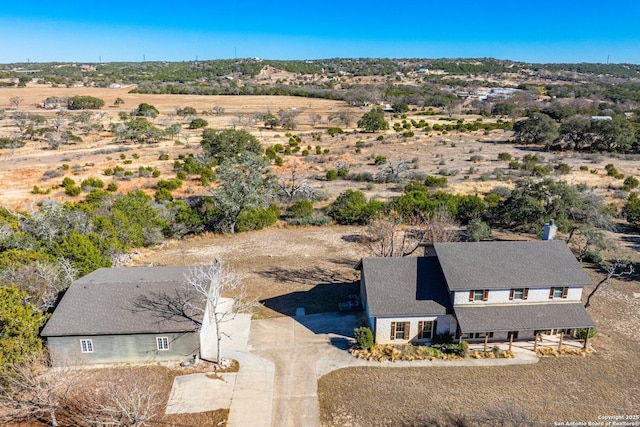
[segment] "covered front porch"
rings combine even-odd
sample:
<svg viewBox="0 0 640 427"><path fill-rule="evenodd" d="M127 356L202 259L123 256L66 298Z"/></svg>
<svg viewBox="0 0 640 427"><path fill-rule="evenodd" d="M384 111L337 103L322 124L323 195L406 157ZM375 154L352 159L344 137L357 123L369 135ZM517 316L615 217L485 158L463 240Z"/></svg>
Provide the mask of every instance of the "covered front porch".
<svg viewBox="0 0 640 427"><path fill-rule="evenodd" d="M469 341L469 351L491 351L495 346L502 350L510 350L520 349L535 352L539 349L546 348L551 348L559 351L562 347L577 350L585 348L589 340L575 338L574 336L561 332L557 334L550 334L539 332L537 340L535 337L530 339L512 339L504 340L492 338Z"/></svg>
<svg viewBox="0 0 640 427"><path fill-rule="evenodd" d="M587 348L590 330L596 326L584 308L581 303L537 303L530 304L487 305L479 306L458 306L454 307L458 323L457 337L460 341L465 340L475 347L479 345L482 350L492 347L497 343L511 350L514 345L523 346L530 350L536 351L540 346L548 347L577 346ZM581 341L576 338L577 329L586 329L586 338Z"/></svg>

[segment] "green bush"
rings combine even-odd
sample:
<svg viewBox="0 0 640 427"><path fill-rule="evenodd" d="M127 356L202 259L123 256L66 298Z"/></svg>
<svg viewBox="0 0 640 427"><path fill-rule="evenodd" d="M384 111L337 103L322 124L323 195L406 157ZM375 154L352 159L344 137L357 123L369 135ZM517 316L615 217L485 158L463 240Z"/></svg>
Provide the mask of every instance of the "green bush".
<svg viewBox="0 0 640 427"><path fill-rule="evenodd" d="M152 118L156 117L159 113L159 110L154 106L147 103L141 103L133 113L134 116L152 117Z"/></svg>
<svg viewBox="0 0 640 427"><path fill-rule="evenodd" d="M576 338L584 340L587 336L587 332L588 328L578 328L580 329L576 329ZM590 339L594 337L597 333L597 332L596 328L591 328L589 333L589 337Z"/></svg>
<svg viewBox="0 0 640 427"><path fill-rule="evenodd" d="M95 178L87 178L81 182L81 188L97 188L99 189L103 188L105 184L102 180Z"/></svg>
<svg viewBox="0 0 640 427"><path fill-rule="evenodd" d="M62 186L66 188L67 187L71 186L75 186L75 182L72 178L68 177L65 177L62 182Z"/></svg>
<svg viewBox="0 0 640 427"><path fill-rule="evenodd" d="M625 176L624 175L619 173L616 167L612 164L607 164L605 167L608 176L611 176L617 179L621 179Z"/></svg>
<svg viewBox="0 0 640 427"><path fill-rule="evenodd" d="M314 210L312 202L308 200L300 200L293 203L289 209L290 217L297 218L302 218L312 216L314 212Z"/></svg>
<svg viewBox="0 0 640 427"><path fill-rule="evenodd" d="M424 186L431 188L439 188L446 187L448 183L448 179L446 177L428 176L427 176L424 182Z"/></svg>
<svg viewBox="0 0 640 427"><path fill-rule="evenodd" d="M118 190L118 186L117 184L112 182L113 183L109 183L106 188L106 191L112 192L116 192Z"/></svg>
<svg viewBox="0 0 640 427"><path fill-rule="evenodd" d="M165 153L162 153L161 155L160 153L159 160L164 161L169 160L169 154Z"/></svg>
<svg viewBox="0 0 640 427"><path fill-rule="evenodd" d="M326 178L328 181L332 181L337 179L337 172L335 169L331 169L326 172Z"/></svg>
<svg viewBox="0 0 640 427"><path fill-rule="evenodd" d="M327 214L340 224L346 225L351 224L367 224L373 218L385 209L384 203L376 200L367 201L365 195L360 191L356 191L349 189L337 196L335 201L326 208Z"/></svg>
<svg viewBox="0 0 640 427"><path fill-rule="evenodd" d="M556 172L562 175L564 175L569 174L571 170L571 166L566 163L562 162L555 166L555 168Z"/></svg>
<svg viewBox="0 0 640 427"><path fill-rule="evenodd" d="M374 160L374 165L382 165L387 163L387 159L386 157L381 155L377 155Z"/></svg>
<svg viewBox="0 0 640 427"><path fill-rule="evenodd" d="M328 134L332 137L333 137L337 134L343 134L344 132L341 128L337 127L332 127L327 129Z"/></svg>
<svg viewBox="0 0 640 427"><path fill-rule="evenodd" d="M512 157L510 153L504 152L502 152L498 154L498 159L504 161L511 161L512 159Z"/></svg>
<svg viewBox="0 0 640 427"><path fill-rule="evenodd" d="M173 197L171 193L168 189L164 188L158 188L155 193L154 198L156 202L160 203L164 201L172 201Z"/></svg>
<svg viewBox="0 0 640 427"><path fill-rule="evenodd" d="M491 231L489 225L481 220L477 218L470 220L467 229L467 240L477 242L489 238Z"/></svg>
<svg viewBox="0 0 640 427"><path fill-rule="evenodd" d="M183 108L178 108L175 113L179 116L184 117L191 115L192 116L197 115L197 110L193 107L188 106Z"/></svg>
<svg viewBox="0 0 640 427"><path fill-rule="evenodd" d="M274 163L278 166L283 166L284 161L283 158L278 156L278 157L275 158Z"/></svg>
<svg viewBox="0 0 640 427"><path fill-rule="evenodd" d="M638 187L640 183L640 182L636 177L632 176L628 176L624 181L623 184L623 188L625 191L629 191Z"/></svg>
<svg viewBox="0 0 640 427"><path fill-rule="evenodd" d="M208 122L205 120L201 118L196 118L191 121L189 125L189 129L199 129L204 128L208 126Z"/></svg>
<svg viewBox="0 0 640 427"><path fill-rule="evenodd" d="M271 205L268 209L258 208L250 209L243 211L239 216L235 228L235 232L242 232L262 229L276 223L281 213L280 208L276 205Z"/></svg>
<svg viewBox="0 0 640 427"><path fill-rule="evenodd" d="M77 196L82 192L82 188L78 186L72 185L65 187L65 194L69 195L70 196Z"/></svg>
<svg viewBox="0 0 640 427"><path fill-rule="evenodd" d="M166 189L170 191L176 190L182 186L182 182L180 179L176 178L175 179L165 180L161 180L157 182L157 187L158 189L162 188Z"/></svg>
<svg viewBox="0 0 640 427"><path fill-rule="evenodd" d="M105 102L101 99L90 96L75 96L70 98L68 102L68 109L71 110L97 109L99 109L104 106Z"/></svg>
<svg viewBox="0 0 640 427"><path fill-rule="evenodd" d="M366 327L360 327L355 329L354 328L354 333L356 344L359 349L367 350L374 345L374 339L373 334L370 328Z"/></svg>
<svg viewBox="0 0 640 427"><path fill-rule="evenodd" d="M51 188L46 189L42 189L36 185L34 185L32 190L31 193L34 194L39 194L43 195L50 194L51 190Z"/></svg>

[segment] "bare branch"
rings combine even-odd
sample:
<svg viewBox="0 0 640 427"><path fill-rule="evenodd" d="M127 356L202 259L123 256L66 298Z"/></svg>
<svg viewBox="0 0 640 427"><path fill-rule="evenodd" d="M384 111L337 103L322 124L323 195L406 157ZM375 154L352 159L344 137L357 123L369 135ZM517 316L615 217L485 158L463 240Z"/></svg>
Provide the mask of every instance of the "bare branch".
<svg viewBox="0 0 640 427"><path fill-rule="evenodd" d="M614 258L608 265L604 266L605 274L604 278L599 281L588 296L584 306L587 308L590 306L592 297L602 288L607 286L611 279L632 275L635 271L633 263L628 259L622 257L618 254L614 253Z"/></svg>
<svg viewBox="0 0 640 427"><path fill-rule="evenodd" d="M203 266L193 266L185 276L185 286L205 298L207 303L204 314L208 317L202 321L214 326L217 337L217 363L221 363L221 342L223 334L221 327L222 323L232 320L237 313L249 310L256 303L246 298L246 290L242 284L240 276L231 270L224 267L221 261L215 260L214 264ZM235 300L228 298L232 296Z"/></svg>

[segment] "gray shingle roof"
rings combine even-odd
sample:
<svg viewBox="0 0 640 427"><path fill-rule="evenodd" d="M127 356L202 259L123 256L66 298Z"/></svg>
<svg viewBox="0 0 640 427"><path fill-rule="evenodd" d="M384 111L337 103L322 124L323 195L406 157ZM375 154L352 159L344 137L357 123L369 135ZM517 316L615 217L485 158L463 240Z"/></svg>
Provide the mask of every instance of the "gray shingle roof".
<svg viewBox="0 0 640 427"><path fill-rule="evenodd" d="M520 241L506 242L502 241L469 243L435 243L434 248L450 290L491 289L501 289L517 287L583 286L590 285L591 281L565 243L557 240L548 241Z"/></svg>
<svg viewBox="0 0 640 427"><path fill-rule="evenodd" d="M555 303L495 305L475 306L455 306L455 313L462 333L485 332L491 331L536 330L595 327L594 323L584 308L581 303Z"/></svg>
<svg viewBox="0 0 640 427"><path fill-rule="evenodd" d="M363 258L362 263L362 272L364 276L370 316L433 315L451 313L451 307L450 300L439 264L435 257L423 258L408 257L404 258Z"/></svg>
<svg viewBox="0 0 640 427"><path fill-rule="evenodd" d="M187 289L184 285L184 274L188 271L188 267L133 267L131 268L102 268L75 281L68 289L41 333L43 337L52 336L100 335L148 333L189 332L197 329L195 322L178 315L175 309L171 309L168 300L191 298L199 307L204 307L204 298ZM201 322L202 315L199 311L189 312L193 320Z"/></svg>

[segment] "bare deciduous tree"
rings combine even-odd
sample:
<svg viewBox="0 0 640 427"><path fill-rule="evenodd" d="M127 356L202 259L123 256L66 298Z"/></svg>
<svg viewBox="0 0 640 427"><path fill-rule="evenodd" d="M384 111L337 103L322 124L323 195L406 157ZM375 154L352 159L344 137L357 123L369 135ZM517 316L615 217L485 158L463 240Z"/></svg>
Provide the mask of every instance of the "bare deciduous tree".
<svg viewBox="0 0 640 427"><path fill-rule="evenodd" d="M45 311L54 306L60 292L68 287L77 276L78 272L72 265L70 261L63 257L59 259L56 263L51 263L39 261L29 264L5 268L0 271L0 284L6 285L15 284L26 291L33 299L30 300L34 305L38 311Z"/></svg>
<svg viewBox="0 0 640 427"><path fill-rule="evenodd" d="M20 106L24 100L23 98L19 97L11 97L9 100L11 106L15 108L15 109L19 109Z"/></svg>
<svg viewBox="0 0 640 427"><path fill-rule="evenodd" d="M221 115L224 114L225 109L223 107L219 106L214 106L212 109L213 113L217 115Z"/></svg>
<svg viewBox="0 0 640 427"><path fill-rule="evenodd" d="M621 254L618 249L614 245L612 251L613 256L612 260L604 265L603 266L605 276L596 284L594 288L589 294L585 303L585 309L590 306L592 297L601 289L609 284L610 280L614 278L619 278L632 275L635 270L632 262Z"/></svg>
<svg viewBox="0 0 640 427"><path fill-rule="evenodd" d="M416 251L419 247L429 243L457 241L459 233L458 229L459 225L453 220L448 210L442 206L429 215L415 216L408 221L404 221L393 213L386 217L371 221L363 230L360 241L373 256L383 257L406 256Z"/></svg>
<svg viewBox="0 0 640 427"><path fill-rule="evenodd" d="M146 381L129 381L125 383L111 382L103 389L96 391L94 395L85 396L82 404L84 413L81 417L87 424L95 426L132 427L141 427L154 424L161 409L161 398L154 387Z"/></svg>
<svg viewBox="0 0 640 427"><path fill-rule="evenodd" d="M348 110L340 110L334 113L333 113L328 116L328 122L332 122L336 121L346 127L350 127L350 126L354 121L356 117L355 112Z"/></svg>
<svg viewBox="0 0 640 427"><path fill-rule="evenodd" d="M374 220L369 223L363 230L360 237L360 241L371 255L378 257L385 257L404 256L414 251L419 243L407 224L403 224L397 216L391 215L391 216Z"/></svg>
<svg viewBox="0 0 640 427"><path fill-rule="evenodd" d="M59 426L58 415L64 408L73 383L74 372L67 368L57 368L55 371L49 368L46 358L38 353L27 357L21 361L9 366L3 374L3 379L0 383L0 422L27 422L35 420L42 420L53 426Z"/></svg>
<svg viewBox="0 0 640 427"><path fill-rule="evenodd" d="M220 364L222 360L221 353L221 343L224 333L221 328L224 323L233 319L238 313L249 311L256 303L247 299L246 290L241 281L240 276L231 270L223 266L222 262L216 259L214 264L203 266L194 266L185 276L185 286L190 290L205 298L206 302L206 308L199 305L191 305L194 310L199 310L208 315L208 319L203 319L203 324L207 323L215 327L216 335L216 363Z"/></svg>
<svg viewBox="0 0 640 427"><path fill-rule="evenodd" d="M288 130L295 130L297 127L297 117L300 113L300 111L294 108L286 110L282 109L277 112L277 114L280 120L279 121L283 129Z"/></svg>
<svg viewBox="0 0 640 427"><path fill-rule="evenodd" d="M312 125L315 129L316 124L320 123L322 120L322 116L319 114L315 113L310 115L310 120L312 124Z"/></svg>
<svg viewBox="0 0 640 427"><path fill-rule="evenodd" d="M393 183L400 182L402 175L407 169L410 162L401 158L400 160L394 162L392 161L387 162L383 168L378 174L377 178L378 182Z"/></svg>
<svg viewBox="0 0 640 427"><path fill-rule="evenodd" d="M318 192L314 188L309 185L307 178L299 178L297 168L298 164L295 162L292 169L290 178L282 178L278 180L278 185L280 190L280 194L290 200L293 200L299 198L312 199L316 197Z"/></svg>
<svg viewBox="0 0 640 427"><path fill-rule="evenodd" d="M435 243L439 242L454 242L459 240L459 225L452 216L448 209L444 206L440 206L424 220L426 225L421 241Z"/></svg>

